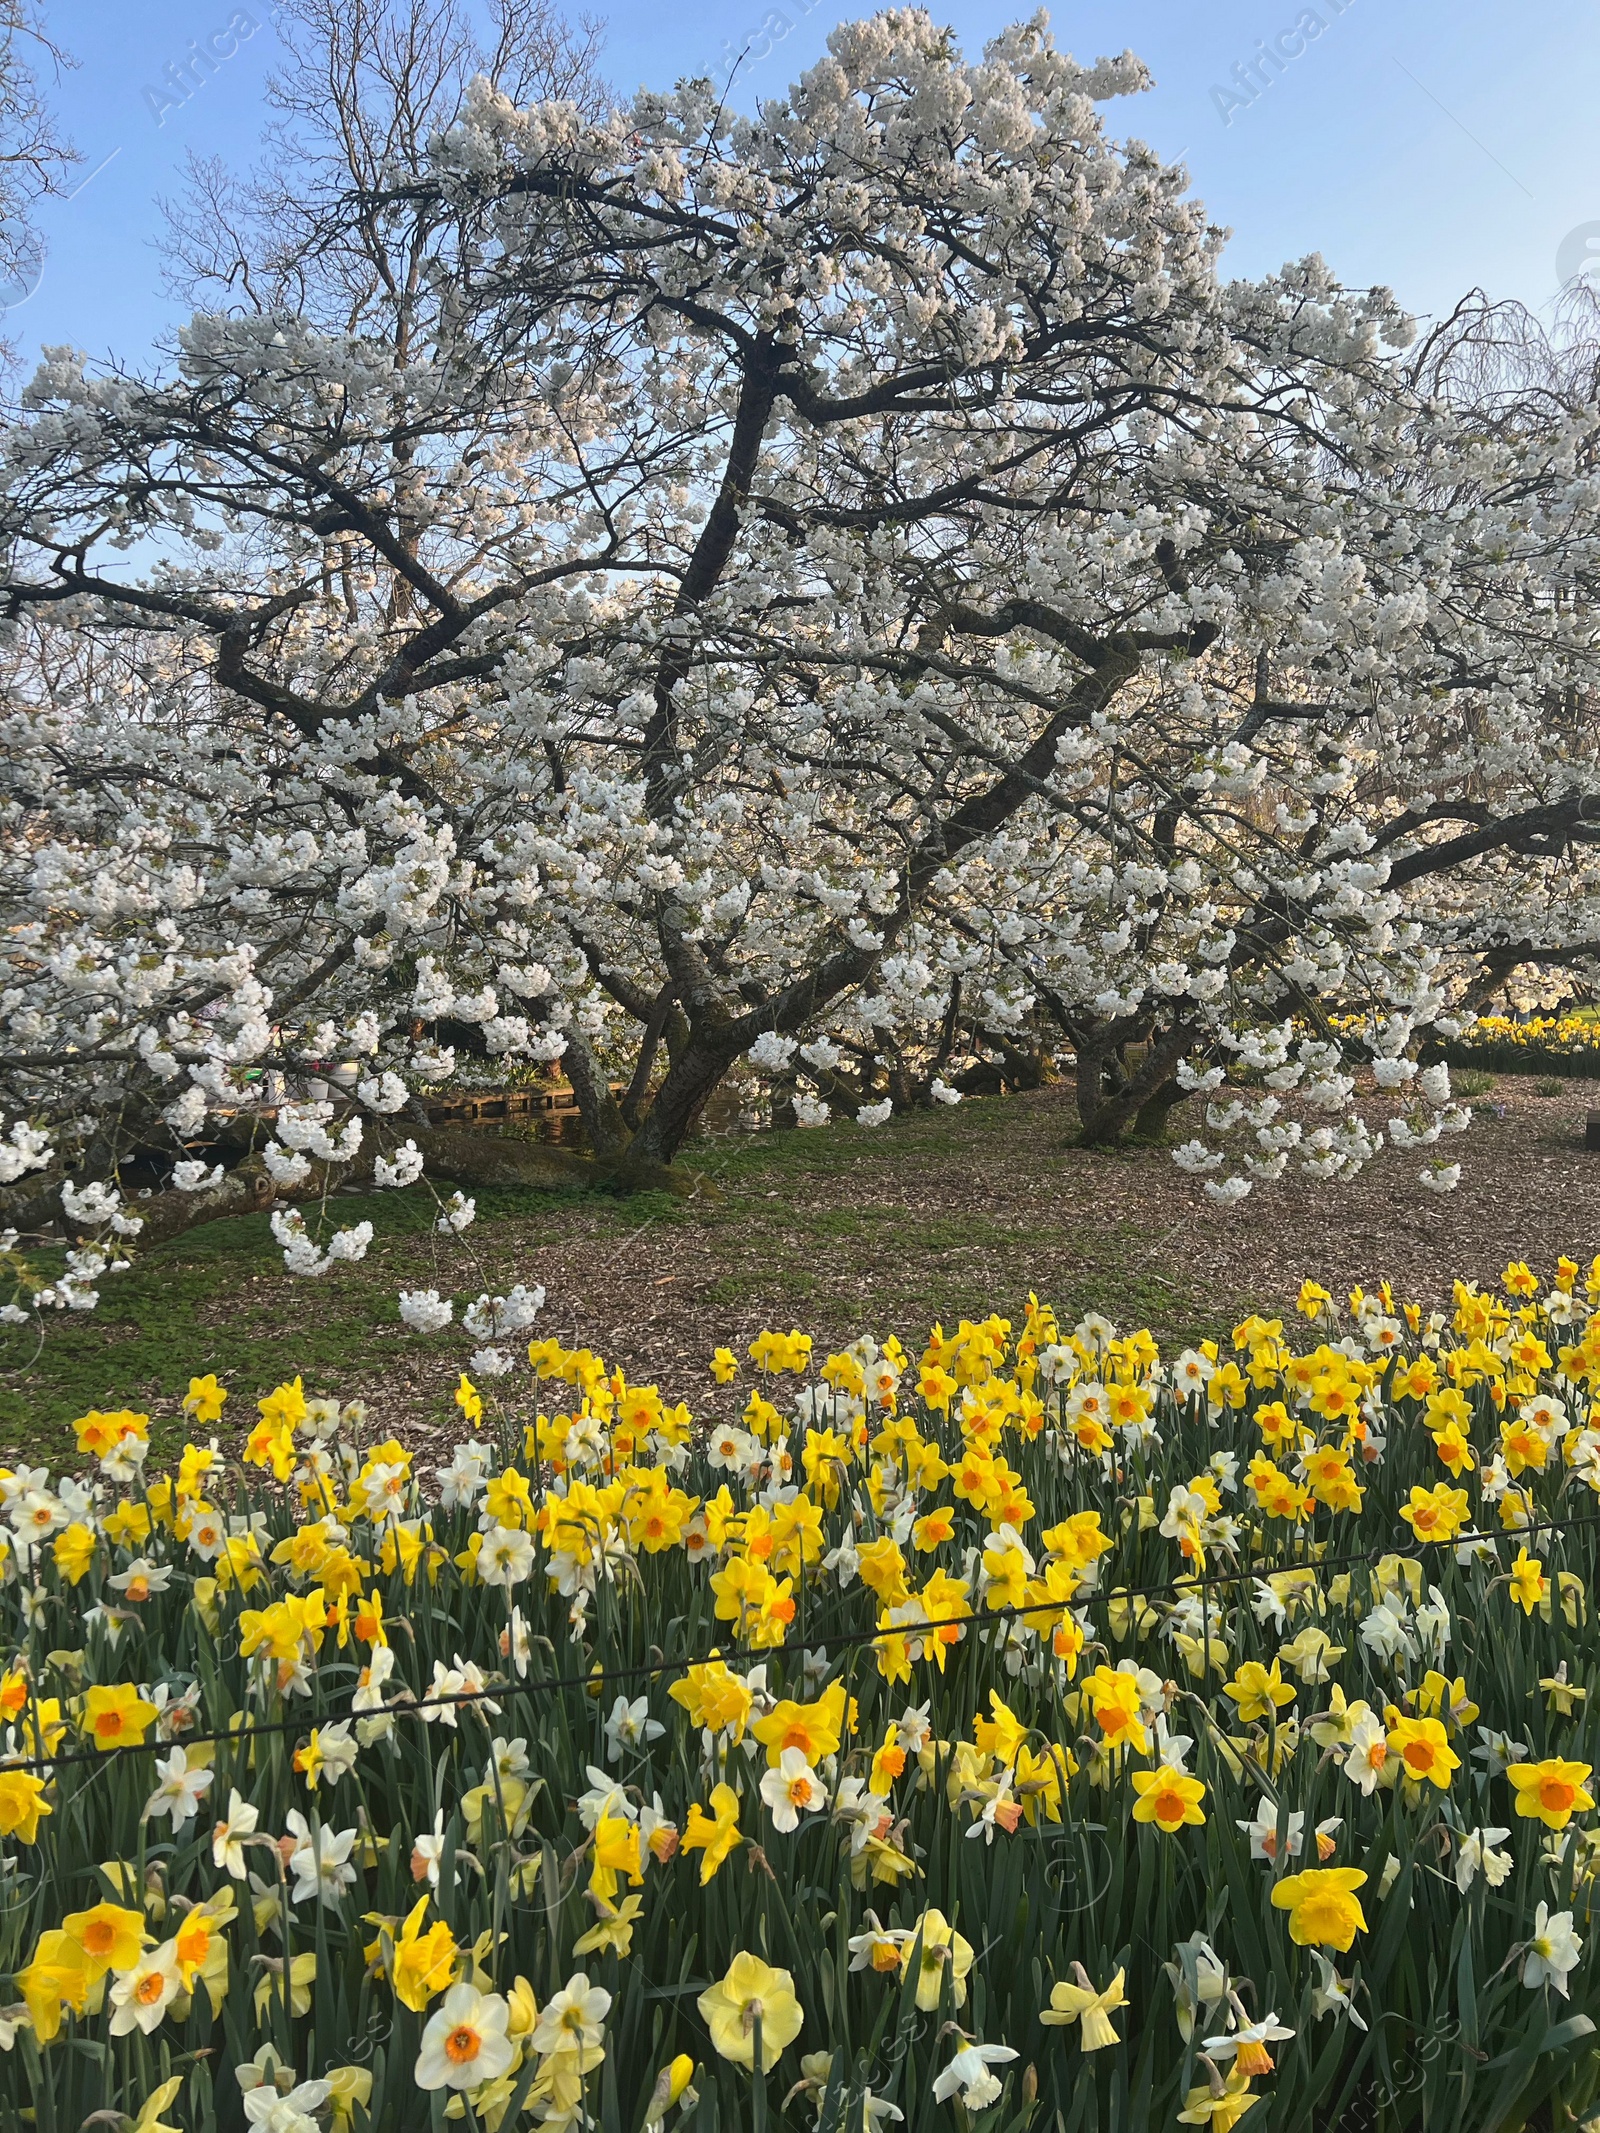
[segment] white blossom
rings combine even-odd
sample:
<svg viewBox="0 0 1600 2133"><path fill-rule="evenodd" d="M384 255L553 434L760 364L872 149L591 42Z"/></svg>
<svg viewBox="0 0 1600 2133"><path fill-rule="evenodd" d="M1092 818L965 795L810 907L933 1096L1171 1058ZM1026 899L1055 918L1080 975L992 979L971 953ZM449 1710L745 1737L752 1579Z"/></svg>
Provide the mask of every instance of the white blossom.
<svg viewBox="0 0 1600 2133"><path fill-rule="evenodd" d="M376 1187L402 1189L411 1185L423 1174L424 1160L414 1141L408 1138L388 1159L379 1153L374 1160L374 1182Z"/></svg>
<svg viewBox="0 0 1600 2133"><path fill-rule="evenodd" d="M765 1073L779 1073L786 1067L797 1049L796 1040L769 1031L763 1033L750 1048L747 1055L754 1066Z"/></svg>
<svg viewBox="0 0 1600 2133"><path fill-rule="evenodd" d="M435 1289L400 1291L398 1301L401 1318L416 1331L427 1334L439 1331L452 1322L454 1314L453 1300L442 1298Z"/></svg>
<svg viewBox="0 0 1600 2133"><path fill-rule="evenodd" d="M434 1226L439 1232L460 1234L473 1223L476 1213L475 1200L464 1195L457 1189L443 1205L441 1212Z"/></svg>
<svg viewBox="0 0 1600 2133"><path fill-rule="evenodd" d="M182 1192L197 1192L211 1189L220 1184L225 1174L223 1166L219 1164L208 1169L203 1161L189 1159L176 1163L172 1173L172 1185Z"/></svg>

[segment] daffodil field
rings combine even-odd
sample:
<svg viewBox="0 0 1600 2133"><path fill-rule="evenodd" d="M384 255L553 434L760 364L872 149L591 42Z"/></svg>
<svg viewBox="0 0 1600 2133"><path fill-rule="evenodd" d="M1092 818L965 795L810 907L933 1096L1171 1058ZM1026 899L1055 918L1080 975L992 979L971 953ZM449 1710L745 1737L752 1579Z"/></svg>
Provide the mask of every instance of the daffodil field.
<svg viewBox="0 0 1600 2133"><path fill-rule="evenodd" d="M1153 2129L1573 2126L1600 2110L1594 1572L1600 1512L1600 1272L1565 1260L1544 1275L1513 1264L1496 1290L1458 1285L1452 1314L1307 1283L1287 1320L1248 1317L1221 1346L1163 1358L1151 1336L1046 1308L823 1355L798 1331L715 1352L698 1413L589 1353L540 1338L492 1402L462 1379L463 1441L446 1463L416 1461L361 1406L280 1384L232 1455L209 1436L230 1396L213 1375L190 1385L194 1438L170 1475L144 1474L147 1417L97 1411L80 1422L81 1476L3 1472L0 1700L0 2127L362 2132L362 2128L841 2129Z"/></svg>
<svg viewBox="0 0 1600 2133"><path fill-rule="evenodd" d="M1600 1026L1588 1016L1566 1014L1535 1016L1522 1020L1503 1015L1480 1016L1466 1035L1454 1041L1446 1050L1452 1063L1473 1064L1516 1071L1547 1067L1586 1077L1600 1073Z"/></svg>

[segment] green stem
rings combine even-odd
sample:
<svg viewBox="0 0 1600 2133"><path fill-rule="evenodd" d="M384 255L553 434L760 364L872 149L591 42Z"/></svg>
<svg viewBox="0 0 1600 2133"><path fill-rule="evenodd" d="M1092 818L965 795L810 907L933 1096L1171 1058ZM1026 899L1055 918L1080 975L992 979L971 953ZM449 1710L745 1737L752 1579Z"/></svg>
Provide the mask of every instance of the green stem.
<svg viewBox="0 0 1600 2133"><path fill-rule="evenodd" d="M766 2133L767 2119L762 2017L758 2010L753 2017L754 2033L753 2084L753 2133Z"/></svg>

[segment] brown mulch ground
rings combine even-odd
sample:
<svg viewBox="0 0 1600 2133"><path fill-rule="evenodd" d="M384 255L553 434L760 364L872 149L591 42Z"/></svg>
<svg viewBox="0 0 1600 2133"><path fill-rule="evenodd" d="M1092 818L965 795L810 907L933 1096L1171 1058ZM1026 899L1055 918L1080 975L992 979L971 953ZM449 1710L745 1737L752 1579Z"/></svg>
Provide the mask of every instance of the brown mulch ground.
<svg viewBox="0 0 1600 2133"><path fill-rule="evenodd" d="M1071 1320L1092 1306L1126 1326L1148 1323L1166 1346L1225 1331L1248 1308L1283 1310L1308 1274L1338 1294L1389 1277L1400 1297L1446 1303L1457 1274L1490 1283L1512 1257L1547 1273L1564 1250L1585 1264L1600 1248L1600 1153L1584 1149L1584 1118L1600 1084L1569 1080L1559 1095L1540 1096L1532 1078L1499 1076L1491 1096L1475 1100L1475 1127L1447 1148L1464 1166L1459 1190L1441 1200L1415 1183L1422 1158L1388 1150L1350 1185L1320 1186L1294 1176L1230 1209L1216 1209L1162 1148L1103 1153L1074 1145L1075 1112L1065 1089L966 1104L956 1113L918 1114L869 1133L850 1126L731 1142L703 1150L708 1187L686 1205L575 1199L482 1221L468 1235L474 1266L428 1234L382 1238L367 1262L315 1287L291 1281L263 1253L197 1306L165 1385L147 1363L121 1381L114 1340L90 1395L170 1412L189 1371L213 1368L239 1393L228 1419L252 1420L260 1370L306 1371L307 1388L367 1398L377 1425L431 1445L461 1434L449 1396L470 1345L453 1334L421 1340L396 1321L396 1289L429 1284L463 1295L537 1281L549 1294L538 1331L599 1350L629 1373L700 1409L711 1403L705 1363L714 1344L742 1350L761 1325L800 1326L831 1347L863 1331L917 1341L934 1318L1020 1313L1031 1288ZM337 1311L346 1330L331 1340L325 1325ZM323 1313L321 1350L307 1336Z"/></svg>
<svg viewBox="0 0 1600 2133"><path fill-rule="evenodd" d="M694 1399L714 1343L742 1348L762 1325L801 1326L832 1346L861 1331L919 1336L934 1317L1019 1312L1030 1288L1071 1317L1092 1305L1128 1324L1147 1321L1170 1341L1214 1330L1251 1308L1284 1309L1308 1274L1338 1294L1389 1277L1399 1297L1443 1304L1458 1274L1488 1284L1513 1257L1548 1272L1563 1251L1586 1263L1600 1248L1600 1154L1584 1148L1585 1115L1600 1086L1568 1082L1560 1096L1537 1096L1531 1080L1502 1077L1448 1153L1464 1165L1458 1190L1442 1199L1415 1183L1422 1158L1387 1151L1351 1184L1324 1187L1293 1177L1231 1209L1217 1209L1161 1149L1109 1154L1069 1144L1076 1117L1066 1092L1053 1089L970 1107L964 1125L924 1145L913 1120L900 1130L854 1136L844 1160L743 1177L729 1202L670 1220L650 1219L618 1239L576 1212L556 1230L514 1238L503 1272L548 1289L541 1331L598 1349L629 1371ZM408 1366L402 1396L408 1408L421 1388Z"/></svg>

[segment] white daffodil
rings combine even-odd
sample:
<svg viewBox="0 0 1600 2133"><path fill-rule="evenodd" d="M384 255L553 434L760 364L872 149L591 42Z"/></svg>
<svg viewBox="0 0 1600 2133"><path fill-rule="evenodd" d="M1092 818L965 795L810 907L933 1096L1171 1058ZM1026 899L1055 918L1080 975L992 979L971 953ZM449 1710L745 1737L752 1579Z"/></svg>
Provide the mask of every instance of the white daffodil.
<svg viewBox="0 0 1600 2133"><path fill-rule="evenodd" d="M306 1777L308 1785L334 1785L356 1768L360 1745L352 1735L349 1721L339 1721L313 1729L308 1747L296 1753L295 1765Z"/></svg>
<svg viewBox="0 0 1600 2133"><path fill-rule="evenodd" d="M1007 2063L1019 2057L1012 2047L970 2043L962 2048L936 2078L933 2090L935 2101L944 2102L959 2090L963 2104L969 2112L984 2109L998 2099L1003 2091L1003 2083L989 2071L990 2066Z"/></svg>
<svg viewBox="0 0 1600 2133"><path fill-rule="evenodd" d="M1174 1987L1177 2021L1182 2041L1187 2045L1192 2036L1197 2013L1224 2000L1228 1991L1228 1972L1223 1961L1203 1935L1197 1934L1177 1947L1177 1961L1163 1966ZM1195 1982L1191 1985L1184 1959L1187 1954L1193 1962Z"/></svg>
<svg viewBox="0 0 1600 2133"><path fill-rule="evenodd" d="M213 1783L213 1772L207 1768L189 1768L184 1748L175 1747L165 1761L157 1758L156 1767L159 1782L144 1807L141 1819L147 1820L164 1814L170 1816L174 1834L196 1815L200 1801Z"/></svg>
<svg viewBox="0 0 1600 2133"><path fill-rule="evenodd" d="M269 2082L257 2086L244 2095L244 2110L250 2125L260 2133L319 2133L317 2114L325 2104L331 2092L331 2084L324 2079L297 2084L283 2095Z"/></svg>
<svg viewBox="0 0 1600 2133"><path fill-rule="evenodd" d="M602 1819L637 1819L638 1807L619 1781L601 1768L589 1764L585 1769L590 1786L577 1800L577 1811L585 1829L592 1833Z"/></svg>
<svg viewBox="0 0 1600 2133"><path fill-rule="evenodd" d="M286 1818L286 1829L296 1840L288 1861L289 1871L296 1877L290 1900L297 1905L314 1897L325 1906L337 1907L345 1890L354 1884L357 1870L348 1862L357 1834L354 1828L338 1833L319 1825L314 1833L299 1811L290 1811Z"/></svg>
<svg viewBox="0 0 1600 2133"><path fill-rule="evenodd" d="M444 2088L472 2090L505 2074L512 2064L514 2048L508 2037L509 2003L499 1994L482 1994L469 1980L452 1985L426 2025L413 2072L417 2087L431 2092Z"/></svg>
<svg viewBox="0 0 1600 2133"><path fill-rule="evenodd" d="M534 1567L535 1553L531 1536L521 1529L493 1526L484 1535L476 1559L477 1576L485 1586L498 1587L511 1591L531 1576Z"/></svg>
<svg viewBox="0 0 1600 2133"><path fill-rule="evenodd" d="M1279 2025L1275 2012L1254 2023L1205 2040L1202 2049L1216 2059L1235 2058L1239 2073L1247 2078L1257 2078L1273 2072L1274 2062L1268 2047L1271 2043L1291 2039L1295 2033L1293 2029Z"/></svg>
<svg viewBox="0 0 1600 2133"><path fill-rule="evenodd" d="M1318 2019L1337 2010L1343 2012L1354 2027L1365 2034L1368 2025L1356 2010L1349 1994L1349 1981L1340 1977L1328 1957L1319 1950L1312 1950L1313 1958L1317 1968L1318 1980L1311 1993L1313 2013Z"/></svg>
<svg viewBox="0 0 1600 2133"><path fill-rule="evenodd" d="M443 1811L436 1811L431 1831L420 1834L414 1838L410 1861L413 1879L418 1882L425 1880L436 1891L441 1883L442 1861L447 1842ZM459 1874L453 1873L452 1886L459 1885Z"/></svg>
<svg viewBox="0 0 1600 2133"><path fill-rule="evenodd" d="M561 2051L592 2048L602 2043L604 2019L611 2006L611 1994L603 1988L592 1986L586 1973L579 1972L570 1977L563 1988L543 2006L529 2042L542 2057Z"/></svg>
<svg viewBox="0 0 1600 2133"><path fill-rule="evenodd" d="M850 1938L847 1943L851 1958L850 1968L852 1972L870 1969L880 1973L895 1973L901 1967L905 1948L914 1936L908 1929L883 1927L874 1911L868 1910L865 1915L867 1930Z"/></svg>
<svg viewBox="0 0 1600 2133"><path fill-rule="evenodd" d="M1552 1914L1543 1900L1537 1907L1534 1932L1527 1944L1520 1971L1521 1981L1531 1989L1548 1982L1564 1998L1568 1993L1568 1975L1580 1959L1584 1941L1573 1931L1572 1912L1564 1911Z"/></svg>
<svg viewBox="0 0 1600 2133"><path fill-rule="evenodd" d="M759 1789L771 1815L775 1829L783 1833L791 1833L797 1828L802 1814L822 1810L828 1803L828 1791L809 1763L803 1750L797 1747L783 1749L779 1765L765 1771Z"/></svg>
<svg viewBox="0 0 1600 2133"><path fill-rule="evenodd" d="M1158 1764L1183 1772L1188 1773L1188 1758L1194 1747L1194 1737L1170 1732L1165 1714L1156 1719L1155 1740L1155 1753Z"/></svg>
<svg viewBox="0 0 1600 2133"><path fill-rule="evenodd" d="M1510 1836L1508 1828L1483 1827L1474 1829L1462 1838L1457 1851L1455 1877L1459 1888L1464 1894L1480 1871L1491 1888L1502 1885L1513 1869L1514 1861L1511 1852L1494 1849Z"/></svg>
<svg viewBox="0 0 1600 2133"><path fill-rule="evenodd" d="M258 1827L259 1808L243 1799L235 1787L231 1792L226 1816L214 1826L212 1838L213 1861L218 1870L224 1869L235 1879L245 1879L244 1840L254 1835Z"/></svg>
<svg viewBox="0 0 1600 2133"><path fill-rule="evenodd" d="M518 1736L510 1740L496 1735L491 1744L491 1759L501 1782L523 1782L528 1778L531 1766L528 1758L526 1737Z"/></svg>
<svg viewBox="0 0 1600 2133"><path fill-rule="evenodd" d="M129 2035L136 2028L146 2035L151 2034L160 2024L183 1985L174 1941L168 1941L152 1951L142 1952L132 1967L114 1975L110 1989L112 2012L109 2028L111 2036Z"/></svg>
<svg viewBox="0 0 1600 2133"><path fill-rule="evenodd" d="M109 1586L131 1602L141 1603L152 1595L166 1591L174 1573L170 1565L157 1565L140 1556L134 1559L125 1570L107 1580Z"/></svg>
<svg viewBox="0 0 1600 2133"><path fill-rule="evenodd" d="M919 1756L932 1737L931 1702L915 1706L908 1706L895 1723L897 1744L910 1757Z"/></svg>
<svg viewBox="0 0 1600 2133"><path fill-rule="evenodd" d="M1303 1847L1303 1833L1306 1818L1304 1812L1291 1812L1281 1817L1279 1808L1263 1795L1259 1801L1255 1818L1250 1821L1237 1821L1236 1826L1249 1837L1251 1858L1276 1863L1281 1859L1298 1857Z"/></svg>
<svg viewBox="0 0 1600 2133"><path fill-rule="evenodd" d="M1383 1777L1388 1763L1387 1732L1381 1720L1369 1710L1365 1710L1350 1727L1348 1744L1343 1761L1344 1773L1365 1796L1370 1796Z"/></svg>
<svg viewBox="0 0 1600 2133"><path fill-rule="evenodd" d="M664 1733L664 1725L649 1716L649 1700L647 1694L631 1701L624 1695L619 1694L605 1723L607 1746L606 1752L608 1761L620 1761L625 1752L647 1748L649 1743Z"/></svg>

